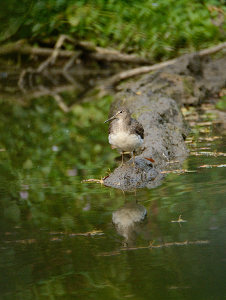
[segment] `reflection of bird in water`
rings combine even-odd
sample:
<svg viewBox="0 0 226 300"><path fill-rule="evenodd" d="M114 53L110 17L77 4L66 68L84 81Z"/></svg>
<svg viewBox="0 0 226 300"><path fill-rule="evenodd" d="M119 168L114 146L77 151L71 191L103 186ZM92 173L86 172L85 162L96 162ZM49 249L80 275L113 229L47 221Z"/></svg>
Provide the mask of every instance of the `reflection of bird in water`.
<svg viewBox="0 0 226 300"><path fill-rule="evenodd" d="M130 246L134 244L136 237L137 233L141 230L140 229L142 223L145 219L147 215L147 212L145 207L136 203L137 202L128 202L122 207L113 213L112 218L113 223L115 226L119 234L124 237L125 241L125 245Z"/></svg>
<svg viewBox="0 0 226 300"><path fill-rule="evenodd" d="M144 135L144 130L142 125L136 120L131 117L131 114L128 109L124 109L119 111L105 122L110 122L109 131L109 142L112 146L112 148L117 148L121 152L122 156L122 165L123 163L123 153L131 153L133 158L133 162L135 163L134 151L139 149L143 143Z"/></svg>

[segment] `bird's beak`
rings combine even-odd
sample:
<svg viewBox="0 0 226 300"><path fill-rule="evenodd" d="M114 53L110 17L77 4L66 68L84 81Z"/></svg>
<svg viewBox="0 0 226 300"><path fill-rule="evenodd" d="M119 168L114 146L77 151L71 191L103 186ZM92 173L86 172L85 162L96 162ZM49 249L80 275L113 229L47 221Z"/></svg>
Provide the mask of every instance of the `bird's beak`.
<svg viewBox="0 0 226 300"><path fill-rule="evenodd" d="M118 114L117 112L115 115L114 115L110 118L103 123L106 123L114 119L115 119Z"/></svg>
<svg viewBox="0 0 226 300"><path fill-rule="evenodd" d="M113 116L104 122L105 123L106 123L114 119L115 117L115 115Z"/></svg>

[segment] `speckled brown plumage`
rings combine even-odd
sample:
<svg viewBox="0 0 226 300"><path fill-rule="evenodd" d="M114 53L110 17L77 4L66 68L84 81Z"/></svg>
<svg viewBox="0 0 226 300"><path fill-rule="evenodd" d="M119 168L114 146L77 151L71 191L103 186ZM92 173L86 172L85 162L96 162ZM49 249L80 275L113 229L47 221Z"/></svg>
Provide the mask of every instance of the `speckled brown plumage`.
<svg viewBox="0 0 226 300"><path fill-rule="evenodd" d="M118 124L118 119L114 119L110 122L109 129L109 134L110 134L119 130L123 127L124 130L131 134L136 134L140 135L143 140L144 136L144 130L142 124L140 123L135 119L131 117L131 114L128 109L124 109L121 111L125 114L121 117L123 117L123 124Z"/></svg>
<svg viewBox="0 0 226 300"><path fill-rule="evenodd" d="M139 149L143 143L144 134L144 130L142 125L136 120L131 117L131 114L128 109L124 109L119 111L109 119L105 122L110 122L109 129L109 142L113 148L117 148L121 153L125 152L129 152L133 154L133 152Z"/></svg>

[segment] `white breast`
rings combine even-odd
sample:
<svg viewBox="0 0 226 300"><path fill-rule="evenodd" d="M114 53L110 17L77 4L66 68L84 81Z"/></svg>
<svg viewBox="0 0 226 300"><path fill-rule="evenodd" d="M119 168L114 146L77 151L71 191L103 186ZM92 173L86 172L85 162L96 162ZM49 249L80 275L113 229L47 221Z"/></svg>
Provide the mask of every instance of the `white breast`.
<svg viewBox="0 0 226 300"><path fill-rule="evenodd" d="M127 134L129 133L122 131L118 131L120 132L110 134L109 137L109 143L120 150L121 151L127 152L131 152L137 149L142 145L143 141L143 140L139 135L131 134Z"/></svg>

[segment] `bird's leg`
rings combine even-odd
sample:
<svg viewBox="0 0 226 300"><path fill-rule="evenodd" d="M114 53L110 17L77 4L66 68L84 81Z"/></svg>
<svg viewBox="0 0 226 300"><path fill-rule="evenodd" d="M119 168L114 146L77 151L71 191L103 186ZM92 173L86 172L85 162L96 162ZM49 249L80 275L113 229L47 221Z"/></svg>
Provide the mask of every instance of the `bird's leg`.
<svg viewBox="0 0 226 300"><path fill-rule="evenodd" d="M133 150L132 153L133 164L135 167L135 154Z"/></svg>
<svg viewBox="0 0 226 300"><path fill-rule="evenodd" d="M121 152L122 158L121 167L124 163L124 156L122 155L127 154L131 154L131 152L127 152L123 151Z"/></svg>
<svg viewBox="0 0 226 300"><path fill-rule="evenodd" d="M121 167L124 163L124 157L123 156L124 152L122 151L121 154L122 156Z"/></svg>

